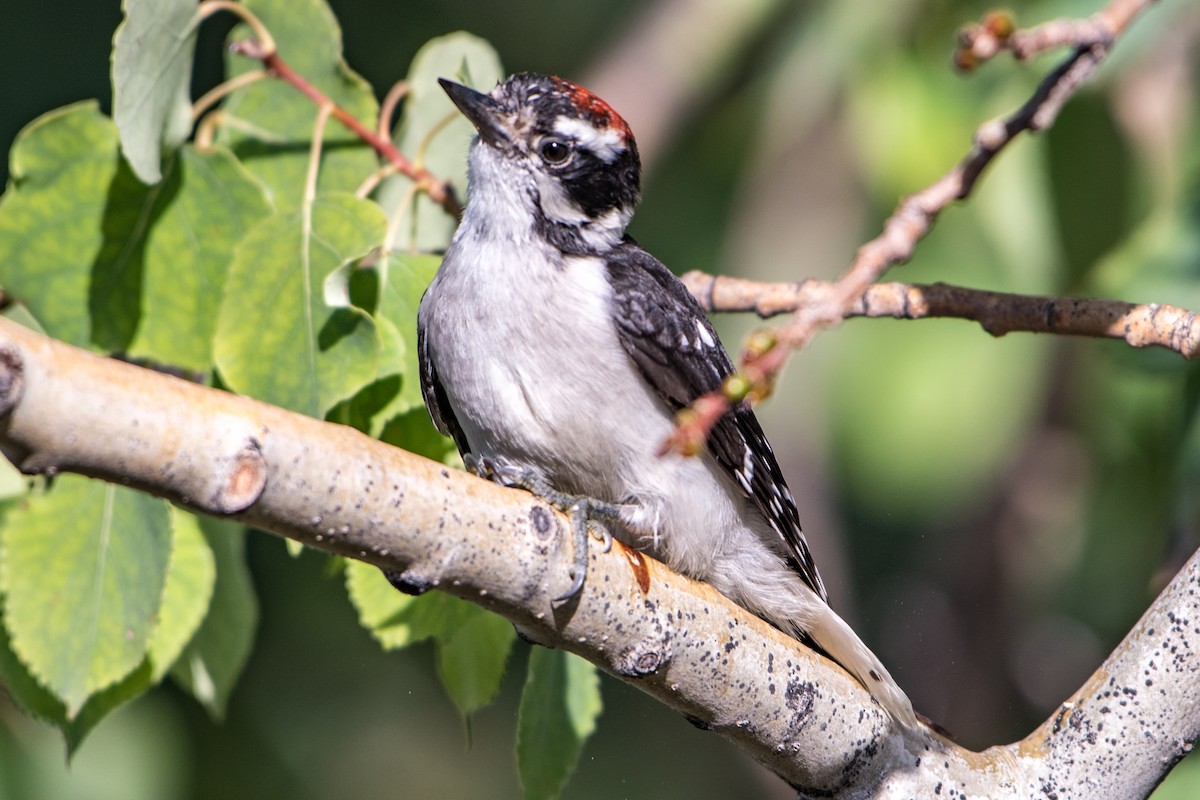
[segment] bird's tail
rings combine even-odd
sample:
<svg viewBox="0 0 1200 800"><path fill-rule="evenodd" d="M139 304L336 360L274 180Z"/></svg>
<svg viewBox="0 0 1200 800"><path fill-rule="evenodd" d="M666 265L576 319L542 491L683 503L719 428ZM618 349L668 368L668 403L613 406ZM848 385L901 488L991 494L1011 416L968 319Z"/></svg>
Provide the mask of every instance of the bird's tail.
<svg viewBox="0 0 1200 800"><path fill-rule="evenodd" d="M908 727L917 727L917 718L910 701L880 661L859 638L851 628L828 605L820 604L824 607L817 610L806 633L825 651L855 677L896 720Z"/></svg>

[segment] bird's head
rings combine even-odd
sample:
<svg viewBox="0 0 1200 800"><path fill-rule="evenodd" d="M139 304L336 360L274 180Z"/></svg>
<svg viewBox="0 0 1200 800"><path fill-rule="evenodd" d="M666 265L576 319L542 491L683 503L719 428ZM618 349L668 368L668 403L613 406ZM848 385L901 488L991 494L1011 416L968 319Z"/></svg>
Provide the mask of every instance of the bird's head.
<svg viewBox="0 0 1200 800"><path fill-rule="evenodd" d="M640 162L634 137L625 121L604 101L587 90L562 78L519 72L485 94L443 78L439 83L480 134L471 147L469 208L476 203L518 205L532 214L534 230L568 252L597 252L620 242L640 194ZM493 217L498 209L488 208Z"/></svg>

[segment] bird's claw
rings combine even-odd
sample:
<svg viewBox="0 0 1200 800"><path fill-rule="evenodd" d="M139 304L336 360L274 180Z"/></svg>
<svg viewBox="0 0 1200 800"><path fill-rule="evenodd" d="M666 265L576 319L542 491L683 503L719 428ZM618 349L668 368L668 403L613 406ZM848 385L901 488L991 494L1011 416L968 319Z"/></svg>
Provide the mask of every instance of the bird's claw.
<svg viewBox="0 0 1200 800"><path fill-rule="evenodd" d="M566 591L553 598L553 602L564 602L578 595L585 582L588 563L588 538L594 538L601 543L604 553L611 549L613 538L605 522L620 522L620 510L616 505L586 497L572 495L556 490L544 476L536 470L483 456L468 453L463 456L464 465L473 475L510 487L523 489L541 498L568 516L573 534L574 558L571 570L572 582Z"/></svg>
<svg viewBox="0 0 1200 800"><path fill-rule="evenodd" d="M610 531L597 517L615 519L617 513L615 507L609 504L587 498L573 498L573 502L564 510L570 519L574 542L574 562L571 570L572 582L566 591L553 598L553 602L565 602L577 596L582 589L585 581L589 558L588 545L589 537L601 542L604 552L609 552L613 538Z"/></svg>
<svg viewBox="0 0 1200 800"><path fill-rule="evenodd" d="M587 517L582 502L575 502L565 511L569 516L573 535L574 555L574 561L571 570L572 582L565 592L551 599L556 603L568 601L576 596L581 592L586 576L589 555L587 546L589 534L590 522Z"/></svg>
<svg viewBox="0 0 1200 800"><path fill-rule="evenodd" d="M613 540L613 536L607 527L602 523L594 519L588 519L588 530L592 537L602 544L602 552L608 553L611 549Z"/></svg>

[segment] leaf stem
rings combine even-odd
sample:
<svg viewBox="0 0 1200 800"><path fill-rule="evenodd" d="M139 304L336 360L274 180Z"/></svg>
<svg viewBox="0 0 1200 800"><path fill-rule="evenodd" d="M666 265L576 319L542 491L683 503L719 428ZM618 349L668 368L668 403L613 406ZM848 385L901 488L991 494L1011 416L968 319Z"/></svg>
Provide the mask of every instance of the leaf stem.
<svg viewBox="0 0 1200 800"><path fill-rule="evenodd" d="M204 94L193 104L191 115L193 123L199 119L204 113L224 97L237 90L270 76L269 72L264 69L250 71L223 82Z"/></svg>
<svg viewBox="0 0 1200 800"><path fill-rule="evenodd" d="M385 96L380 108L377 126L377 133L382 138L389 138L391 123L392 118L398 105L409 92L411 87L406 81L399 81L392 86Z"/></svg>
<svg viewBox="0 0 1200 800"><path fill-rule="evenodd" d="M371 130L347 111L332 101L327 95L290 67L275 51L264 46L261 42L250 40L237 43L233 46L234 52L260 60L270 74L291 85L320 107L329 106L331 115L393 165L397 171L411 178L421 190L453 216L461 218L462 208L448 182L438 179L426 169L415 165L399 151L389 139Z"/></svg>
<svg viewBox="0 0 1200 800"><path fill-rule="evenodd" d="M227 11L237 16L250 27L264 52L273 53L276 49L276 44L268 29L255 14L240 3L229 0L206 0L197 7L195 19L197 23L206 19L219 11Z"/></svg>

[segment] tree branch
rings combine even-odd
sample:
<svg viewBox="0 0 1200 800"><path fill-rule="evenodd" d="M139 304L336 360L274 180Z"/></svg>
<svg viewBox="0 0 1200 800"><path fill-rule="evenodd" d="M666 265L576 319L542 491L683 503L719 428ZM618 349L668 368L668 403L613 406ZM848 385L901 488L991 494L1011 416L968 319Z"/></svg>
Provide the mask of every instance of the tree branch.
<svg viewBox="0 0 1200 800"><path fill-rule="evenodd" d="M986 332L998 337L1015 331L1119 339L1134 347L1160 347L1194 360L1200 353L1200 324L1194 312L1167 304L1136 304L1115 300L1026 295L980 290L944 284L916 285L891 282L871 285L846 312L846 317L887 317L900 319L955 318L978 322ZM754 312L764 319L793 311L808 304L825 302L834 285L829 281L764 282L692 271L681 278L707 312Z"/></svg>
<svg viewBox="0 0 1200 800"><path fill-rule="evenodd" d="M1017 30L1010 15L1003 11L991 11L981 23L964 26L960 33L960 47L954 61L960 68L971 69L1007 50L1018 60L1026 60L1045 51L1067 46L1088 47L1097 45L1110 46L1115 35L1123 31L1136 15L1155 0L1114 0L1103 10L1085 19L1062 18L1048 21L1027 29Z"/></svg>
<svg viewBox="0 0 1200 800"><path fill-rule="evenodd" d="M1031 97L1010 115L984 123L976 130L972 148L962 160L932 184L902 199L877 236L860 247L848 268L811 302L796 306L790 320L765 335L752 338L741 357L741 380L700 398L677 418L676 428L663 446L663 452L690 453L702 447L715 421L734 404L746 399L756 403L771 394L780 372L793 351L804 347L813 336L855 314L865 293L893 266L908 261L946 207L969 197L985 169L1022 131L1037 132L1052 125L1063 105L1089 79L1134 18L1156 0L1112 0L1106 8L1074 27L1065 20L1051 26L1054 36L1038 34L1031 39L1048 46L1075 43L1075 50L1042 81ZM993 15L991 23L983 25L993 37L1000 31L1005 39L1020 39L1026 32L1008 30L1008 26L995 20L1004 15ZM1080 37L1077 41L1067 38L1071 30ZM964 66L960 48L959 65ZM970 46L969 38L960 46Z"/></svg>
<svg viewBox="0 0 1200 800"><path fill-rule="evenodd" d="M402 573L408 584L441 589L502 614L536 642L573 651L743 748L805 794L824 797L933 796L935 789L966 795L1024 798L1052 785L1060 798L1089 796L1098 784L1111 796L1142 796L1151 790L1200 732L1200 555L1194 557L1109 660L1060 712L1020 743L972 753L928 731L899 731L859 685L841 669L710 590L647 559L649 589L642 588L626 548L592 549L587 583L578 599L559 607L550 601L570 580L569 525L559 514L526 493L496 486L374 440L356 431L82 351L0 319L0 450L25 473L47 475L68 471L130 485L201 512L230 517L309 545Z"/></svg>
<svg viewBox="0 0 1200 800"><path fill-rule="evenodd" d="M926 235L941 212L954 202L968 198L985 169L1020 133L1040 131L1051 125L1064 104L1093 73L1136 14L1150 5L1154 0L1114 0L1109 7L1091 19L1106 26L1107 37L1090 37L1045 78L1031 97L1019 108L1006 117L985 123L976 130L972 150L954 167L931 185L904 199L885 223L879 236L862 246L848 269L834 284L826 302L798 308L795 316L779 333L779 341L790 349L801 346L819 330L836 324L850 313L861 295L891 267L910 259L918 241Z"/></svg>
<svg viewBox="0 0 1200 800"><path fill-rule="evenodd" d="M197 8L197 19L202 20L221 10L233 13L251 28L254 38L231 44L231 51L262 62L265 71L230 80L205 94L193 107L193 119L197 118L217 101L246 82L260 79L263 75L277 78L289 84L314 103L320 113L330 114L386 160L390 168L413 179L419 191L423 191L449 214L457 218L462 216L462 206L449 182L437 178L424 167L411 161L398 150L387 135L385 124L399 99L390 96L381 111L378 131L373 131L326 95L303 76L293 70L277 51L275 42L269 31L253 13L240 4L223 0L208 0Z"/></svg>

